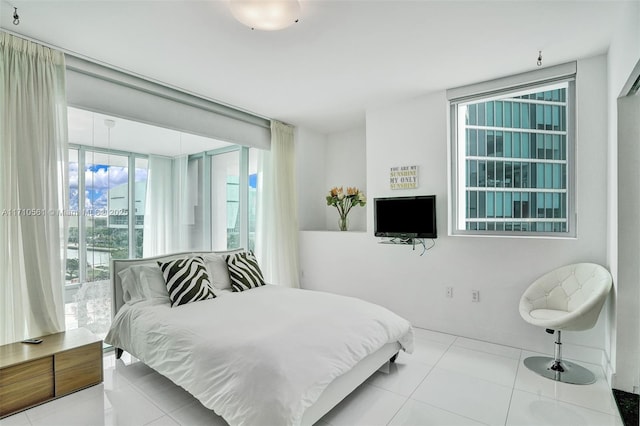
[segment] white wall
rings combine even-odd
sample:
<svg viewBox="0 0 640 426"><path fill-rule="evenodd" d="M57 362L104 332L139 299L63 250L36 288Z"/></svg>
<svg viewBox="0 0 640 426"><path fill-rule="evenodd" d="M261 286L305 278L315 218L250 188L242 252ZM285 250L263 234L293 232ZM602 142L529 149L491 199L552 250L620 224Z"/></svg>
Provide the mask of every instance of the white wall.
<svg viewBox="0 0 640 426"><path fill-rule="evenodd" d="M357 187L367 195L366 176L366 161L365 157L366 147L366 137L365 128L327 135L325 192L334 187ZM366 231L366 209L358 206L352 209L348 216L349 231ZM325 206L325 221L327 230L338 230L338 216L336 208L331 206Z"/></svg>
<svg viewBox="0 0 640 426"><path fill-rule="evenodd" d="M536 277L558 266L579 261L605 263L607 252L607 194L606 57L600 56L578 62L577 100L578 152L578 239L543 239L452 237L447 235L448 217L447 104L444 91L423 96L412 100L367 111L366 134L366 171L368 199L392 195L437 194L438 237L434 248L421 257L419 248L378 244L379 240L373 237L373 212L371 202L367 207L368 225L366 233L301 232L302 287L356 296L384 305L410 320L416 326L498 343L547 352L552 352L552 338L543 331L524 322L518 312L518 302L523 291ZM565 355L599 363L605 343L604 322L602 318L595 328L586 332L565 334ZM416 190L391 191L388 185L389 168L397 165L418 165L420 169L420 187ZM480 303L471 303L471 289L480 290ZM447 285L454 287L454 296L451 300L444 296Z"/></svg>
<svg viewBox="0 0 640 426"><path fill-rule="evenodd" d="M632 393L634 384L640 379L631 375L629 370L638 369L638 350L634 338L624 337L638 328L638 308L639 300L633 300L632 304L626 306L617 304L616 300L631 299L638 282L621 280L620 272L634 273L628 269L637 266L638 261L627 264L622 263L618 253L627 251L631 248L624 245L630 243L624 240L619 248L618 241L619 232L636 234L640 239L640 223L637 217L629 223L618 224L619 204L618 191L623 189L618 187L618 158L627 158L634 151L624 151L634 146L618 147L618 98L634 67L640 59L640 2L629 2L627 6L628 10L623 14L624 20L617 23L617 31L607 54L608 78L608 152L609 164L608 177L609 187L608 212L609 226L608 257L607 262L610 267L614 280L614 296L608 306L607 354L611 362L611 369L606 372L612 386ZM640 159L634 158L636 165ZM617 369L619 374L612 376ZM628 178L621 181L629 183Z"/></svg>
<svg viewBox="0 0 640 426"><path fill-rule="evenodd" d="M320 231L329 230L338 231L338 215L335 207L327 206L325 199L327 193L333 187L359 187L367 196L366 177L366 164L365 153L366 137L364 128L326 135L322 135L303 128L298 128L295 135L296 139L297 176L299 191L299 221L301 230L309 230ZM353 208L348 217L350 231L366 232L366 209L358 206Z"/></svg>
<svg viewBox="0 0 640 426"><path fill-rule="evenodd" d="M325 213L326 203L323 196L327 191L325 183L326 136L317 133L303 128L296 128L294 136L295 140L295 151L297 164L298 214L299 227L303 230L325 230Z"/></svg>
<svg viewBox="0 0 640 426"><path fill-rule="evenodd" d="M640 162L640 95L622 97L618 103L618 126L619 130L618 145L619 152L618 171L618 187L620 191L618 205L618 222L620 230L618 240L618 257L619 263L616 307L617 315L616 340L618 344L616 355L616 373L613 384L616 388L629 392L637 391L640 384L640 367L638 358L640 357L640 314L638 309L640 274L640 185L640 170L638 166Z"/></svg>

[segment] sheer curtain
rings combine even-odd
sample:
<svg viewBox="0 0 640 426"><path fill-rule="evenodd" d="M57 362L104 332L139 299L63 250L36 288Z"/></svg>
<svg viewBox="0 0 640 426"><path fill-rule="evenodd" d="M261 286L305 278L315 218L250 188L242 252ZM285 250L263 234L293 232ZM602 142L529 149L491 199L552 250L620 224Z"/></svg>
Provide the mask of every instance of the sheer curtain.
<svg viewBox="0 0 640 426"><path fill-rule="evenodd" d="M143 247L143 256L146 257L190 250L189 233L189 226L193 221L189 214L188 192L188 159L187 155L174 158L149 155L148 170Z"/></svg>
<svg viewBox="0 0 640 426"><path fill-rule="evenodd" d="M256 256L259 261L267 282L290 287L299 287L298 242L298 227L295 174L295 157L293 127L276 121L271 121L271 151L260 151L258 163L258 199L256 233Z"/></svg>
<svg viewBox="0 0 640 426"><path fill-rule="evenodd" d="M65 90L65 65L62 53L0 31L0 344L65 330L63 289L65 281L63 264L66 258L65 223L63 212L67 198L67 110Z"/></svg>

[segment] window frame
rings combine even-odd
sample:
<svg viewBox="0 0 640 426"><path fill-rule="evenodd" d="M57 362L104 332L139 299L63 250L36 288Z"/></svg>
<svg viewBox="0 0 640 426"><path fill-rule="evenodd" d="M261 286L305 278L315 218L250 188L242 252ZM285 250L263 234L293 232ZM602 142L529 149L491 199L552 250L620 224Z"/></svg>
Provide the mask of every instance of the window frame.
<svg viewBox="0 0 640 426"><path fill-rule="evenodd" d="M450 135L449 150L450 154L449 193L450 197L449 234L453 236L475 236L541 238L577 238L576 171L577 154L576 145L576 73L575 62L554 67L467 86L448 90ZM537 231L475 230L466 229L467 214L466 209L466 161L465 138L459 140L460 119L459 112L460 106L473 102L488 102L502 98L521 95L525 92L532 92L560 83L567 83L566 102L566 166L567 226L566 231ZM518 192L539 193L537 186L505 192ZM542 222L534 217L520 222ZM521 158L522 162L528 162L526 158ZM518 157L505 157L513 160Z"/></svg>

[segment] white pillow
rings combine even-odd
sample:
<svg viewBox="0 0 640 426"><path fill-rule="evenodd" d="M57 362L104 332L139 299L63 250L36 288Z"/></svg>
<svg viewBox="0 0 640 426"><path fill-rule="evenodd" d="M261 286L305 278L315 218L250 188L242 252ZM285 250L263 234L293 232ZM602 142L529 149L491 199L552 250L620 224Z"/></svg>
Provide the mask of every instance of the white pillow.
<svg viewBox="0 0 640 426"><path fill-rule="evenodd" d="M215 290L232 290L228 267L225 256L228 255L244 251L244 249L237 249L235 250L223 251L201 255L204 259L210 278Z"/></svg>
<svg viewBox="0 0 640 426"><path fill-rule="evenodd" d="M145 299L145 297L142 288L142 286L137 275L133 272L131 266L119 272L118 274L120 278L123 291L123 299L125 303L132 304Z"/></svg>
<svg viewBox="0 0 640 426"><path fill-rule="evenodd" d="M142 284L143 291L146 299L157 299L162 300L167 303L171 302L162 271L159 266L155 265L137 265L132 267L135 271L139 271L140 280Z"/></svg>
<svg viewBox="0 0 640 426"><path fill-rule="evenodd" d="M149 300L153 299L159 302L170 304L171 303L165 281L161 270L157 264L143 264L129 267L120 272L119 275L122 281L123 295L123 300L127 303L132 304L142 300Z"/></svg>

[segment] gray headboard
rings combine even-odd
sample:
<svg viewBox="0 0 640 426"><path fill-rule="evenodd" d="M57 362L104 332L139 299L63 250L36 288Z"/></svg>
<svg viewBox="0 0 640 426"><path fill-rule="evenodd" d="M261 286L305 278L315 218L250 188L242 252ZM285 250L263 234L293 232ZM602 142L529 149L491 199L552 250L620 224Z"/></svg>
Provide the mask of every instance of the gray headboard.
<svg viewBox="0 0 640 426"><path fill-rule="evenodd" d="M114 316L124 304L122 284L119 274L121 271L131 266L148 264L149 265L156 265L156 261L164 261L186 256L204 255L213 253L222 255L237 252L244 249L237 249L226 251L193 251L169 254L137 259L111 259L110 264L110 277L113 291L112 302L112 316Z"/></svg>

